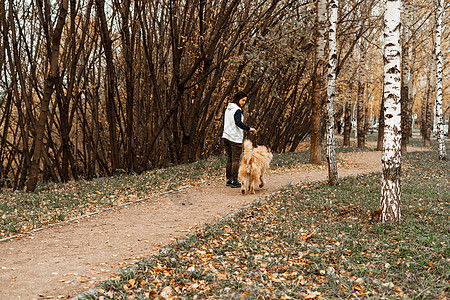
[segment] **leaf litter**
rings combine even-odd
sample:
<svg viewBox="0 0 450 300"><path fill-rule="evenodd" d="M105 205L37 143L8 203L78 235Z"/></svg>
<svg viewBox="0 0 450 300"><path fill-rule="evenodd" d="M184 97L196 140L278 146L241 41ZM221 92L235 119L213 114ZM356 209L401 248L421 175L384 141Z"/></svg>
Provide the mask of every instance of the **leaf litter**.
<svg viewBox="0 0 450 300"><path fill-rule="evenodd" d="M434 152L409 153L403 165L403 222L382 224L372 215L379 205L380 189L380 172L355 177L341 178L339 186L332 187L322 182L305 185L289 186L241 211L237 214L199 230L186 239L176 241L158 254L141 261L134 267L122 270L121 275L101 284L101 292L91 297L95 299L360 299L368 298L423 299L447 299L450 290L449 201L449 180L448 161L438 161Z"/></svg>
<svg viewBox="0 0 450 300"><path fill-rule="evenodd" d="M322 299L395 297L400 298L447 298L449 290L449 189L448 162L437 161L435 154L422 152L409 154L403 165L403 222L395 226L376 222L372 215L379 205L380 173L342 179L338 187L330 187L323 183L300 186L290 186L229 219L222 220L198 231L185 240L178 240L161 253L139 262L136 267L123 269L122 273L101 285L103 292L89 298L100 299L198 299L204 298L223 299ZM223 174L224 157L217 157L207 161L146 172L140 175L133 174L58 184L49 183L42 185L35 194L7 191L0 193L1 237L24 232L108 207L112 207L144 197L200 181L221 178ZM299 168L325 168L307 164L307 152L275 155L272 173ZM340 147L338 153L360 150L350 147ZM339 162L342 166L347 163L340 158Z"/></svg>

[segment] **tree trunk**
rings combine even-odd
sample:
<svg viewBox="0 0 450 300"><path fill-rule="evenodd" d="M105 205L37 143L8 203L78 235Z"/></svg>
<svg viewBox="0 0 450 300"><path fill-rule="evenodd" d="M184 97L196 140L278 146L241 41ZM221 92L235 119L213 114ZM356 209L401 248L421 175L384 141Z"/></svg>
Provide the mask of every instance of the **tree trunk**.
<svg viewBox="0 0 450 300"><path fill-rule="evenodd" d="M404 156L407 154L407 146L408 140L410 119L407 117L410 116L408 109L410 108L409 89L409 80L410 82L409 73L409 29L410 25L409 8L408 0L402 0L403 4L402 24L405 24L402 27L403 31L402 36L403 44L402 42L402 47L401 80L401 95L402 103L401 101L402 119L402 128L401 151L401 155Z"/></svg>
<svg viewBox="0 0 450 300"><path fill-rule="evenodd" d="M349 146L351 145L350 141L351 129L351 109L352 103L351 99L347 99L345 105L344 124L343 145L345 146ZM350 90L353 85L351 83L350 85Z"/></svg>
<svg viewBox="0 0 450 300"><path fill-rule="evenodd" d="M326 0L319 0L317 11L317 35L318 33L316 49L316 66L317 64L314 85L312 104L312 122L310 150L310 162L316 164L321 164L321 121L323 80L324 68L325 44L326 8Z"/></svg>
<svg viewBox="0 0 450 300"><path fill-rule="evenodd" d="M107 92L106 99L106 114L109 127L109 137L110 143L109 147L111 154L111 162L112 172L118 169L120 165L117 135L117 125L115 101L114 90L116 87L116 82L113 62L112 41L110 37L104 8L105 2L104 0L96 0L97 15L99 19L100 29L102 42L106 58L106 88Z"/></svg>
<svg viewBox="0 0 450 300"><path fill-rule="evenodd" d="M383 87L381 90L380 100L379 119L378 131L377 146L377 151L382 151L383 149L384 129L385 129L384 110L384 82L383 79L381 83Z"/></svg>
<svg viewBox="0 0 450 300"><path fill-rule="evenodd" d="M409 143L409 138L412 137L413 131L412 124L412 114L414 105L415 97L414 86L415 82L415 78L414 76L415 72L416 50L416 34L411 34L411 59L409 65L410 66L409 71L409 82L408 93L409 91L408 100L409 98L408 104L409 106L407 112L408 113L407 117L410 122L408 125L407 143ZM410 32L414 32L415 30L411 23L417 18L416 9L409 5L409 10L408 12L410 17L408 19L411 27Z"/></svg>
<svg viewBox="0 0 450 300"><path fill-rule="evenodd" d="M429 147L430 146L432 122L433 122L433 109L434 103L432 95L434 90L435 82L433 79L433 75L435 74L436 66L436 61L433 57L430 61L430 65L429 72L427 78L427 87L426 94L424 98L425 102L425 107L423 131L424 147Z"/></svg>
<svg viewBox="0 0 450 300"><path fill-rule="evenodd" d="M133 59L134 54L135 34L134 25L137 21L134 17L130 22L130 13L137 8L131 9L131 0L127 0L122 2L122 8L120 4L116 4L121 14L121 19L122 21L120 33L123 46L123 58L125 62L126 101L126 126L125 130L126 134L126 147L125 156L126 158L125 163L127 172L133 172L135 169L135 155L134 132L134 116L133 112L134 106L134 97L135 73Z"/></svg>
<svg viewBox="0 0 450 300"><path fill-rule="evenodd" d="M364 125L365 116L364 113L364 109L365 103L364 99L365 91L365 62L365 50L362 44L361 45L359 69L358 91L357 102L357 147L365 147L365 143L366 129Z"/></svg>
<svg viewBox="0 0 450 300"><path fill-rule="evenodd" d="M345 104L344 122L343 135L343 145L345 146L349 146L351 145L350 136L351 138L352 122L351 124L352 118L352 112L353 92L354 82L352 78L349 78L348 83L348 95ZM349 55L349 62L350 74L353 73L354 67L353 69L354 63L353 55Z"/></svg>
<svg viewBox="0 0 450 300"><path fill-rule="evenodd" d="M337 56L336 51L336 32L338 12L338 0L330 0L329 7L330 12L329 17L330 21L329 36L329 58L328 75L327 98L327 110L328 114L327 123L327 151L328 173L328 181L330 185L338 185L338 177L335 147L335 113L336 71L336 60Z"/></svg>
<svg viewBox="0 0 450 300"><path fill-rule="evenodd" d="M445 140L444 131L442 101L442 90L443 68L443 55L441 51L441 42L442 26L442 22L444 11L443 7L444 3L444 0L437 0L437 12L436 35L435 47L436 59L436 106L437 134L437 138L439 153L439 160L445 160L446 158Z"/></svg>
<svg viewBox="0 0 450 300"><path fill-rule="evenodd" d="M56 83L58 79L58 75L59 55L61 38L66 16L68 11L68 0L63 0L61 3L57 23L52 36L47 42L51 44L51 51L49 54L49 63L50 67L44 83L44 91L42 101L41 100L40 112L34 139L34 149L29 178L26 185L26 190L30 192L35 190L38 181L39 175L40 160L42 154L44 133L49 109L49 105L54 89Z"/></svg>
<svg viewBox="0 0 450 300"><path fill-rule="evenodd" d="M400 82L401 78L400 61L401 48L400 39L400 26L401 0L387 0L385 5L384 24L384 34L385 38L384 47L384 98L385 120L386 124L383 145L382 163L381 220L384 222L397 221L401 221L401 115L401 105Z"/></svg>
<svg viewBox="0 0 450 300"><path fill-rule="evenodd" d="M314 164L321 164L321 126L320 128L322 113L322 100L321 102L322 85L323 83L321 78L322 74L323 66L319 66L316 72L316 77L314 81L315 82L314 86L312 104L311 127L310 155L310 162Z"/></svg>

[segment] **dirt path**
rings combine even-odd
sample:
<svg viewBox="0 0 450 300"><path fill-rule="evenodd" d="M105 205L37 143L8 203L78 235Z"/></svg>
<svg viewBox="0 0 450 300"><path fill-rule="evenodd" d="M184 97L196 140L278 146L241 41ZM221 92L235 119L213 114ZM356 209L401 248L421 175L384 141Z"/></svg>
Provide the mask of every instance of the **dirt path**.
<svg viewBox="0 0 450 300"><path fill-rule="evenodd" d="M94 287L97 283L118 275L119 268L155 253L176 238L185 236L204 224L215 220L239 209L257 199L273 192L281 187L291 183L298 183L325 180L327 176L327 168L311 169L306 167L295 171L269 174L267 178L267 185L262 189L258 189L255 195L241 195L239 190L225 187L223 180L214 181L167 194L145 201L62 225L55 226L30 234L25 235L21 238L0 243L0 299L66 299L76 296L84 290ZM343 166L339 166L339 177L349 176L381 170L381 152L362 152L343 155L347 163ZM409 147L409 151L421 150Z"/></svg>

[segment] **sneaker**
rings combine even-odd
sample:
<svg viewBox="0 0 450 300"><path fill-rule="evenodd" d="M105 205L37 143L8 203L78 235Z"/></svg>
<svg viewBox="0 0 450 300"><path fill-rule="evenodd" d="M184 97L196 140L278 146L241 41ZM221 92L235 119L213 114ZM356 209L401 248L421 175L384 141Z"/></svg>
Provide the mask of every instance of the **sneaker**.
<svg viewBox="0 0 450 300"><path fill-rule="evenodd" d="M234 182L230 179L229 178L226 182L226 186L232 186L232 182Z"/></svg>
<svg viewBox="0 0 450 300"><path fill-rule="evenodd" d="M237 181L233 181L231 185L232 188L241 188L241 183L240 183Z"/></svg>

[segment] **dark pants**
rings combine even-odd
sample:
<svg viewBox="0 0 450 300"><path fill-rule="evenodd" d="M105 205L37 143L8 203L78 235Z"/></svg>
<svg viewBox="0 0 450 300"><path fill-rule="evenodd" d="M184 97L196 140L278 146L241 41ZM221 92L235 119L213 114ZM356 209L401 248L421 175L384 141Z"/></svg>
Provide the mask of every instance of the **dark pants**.
<svg viewBox="0 0 450 300"><path fill-rule="evenodd" d="M227 157L226 170L226 180L230 179L234 181L237 181L238 175L238 171L240 162L240 158L242 151L242 143L235 143L223 138L223 142Z"/></svg>

